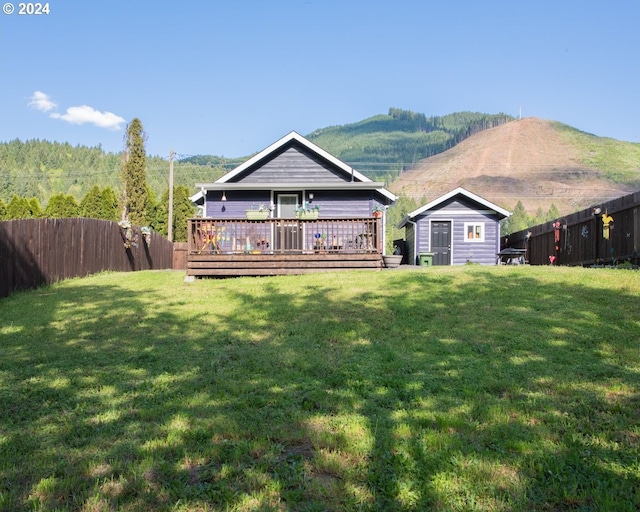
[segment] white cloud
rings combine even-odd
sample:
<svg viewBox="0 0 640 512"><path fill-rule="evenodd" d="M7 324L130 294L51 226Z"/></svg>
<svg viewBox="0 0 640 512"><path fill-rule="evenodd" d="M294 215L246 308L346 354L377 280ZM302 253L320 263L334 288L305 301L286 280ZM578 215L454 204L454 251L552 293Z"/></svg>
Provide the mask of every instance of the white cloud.
<svg viewBox="0 0 640 512"><path fill-rule="evenodd" d="M57 104L46 94L40 91L35 91L30 100L28 105L35 109L43 112L47 112L56 108Z"/></svg>
<svg viewBox="0 0 640 512"><path fill-rule="evenodd" d="M122 117L110 112L101 112L87 105L81 105L83 106L69 107L65 114L55 113L50 114L50 117L63 120L70 123L79 125L89 123L101 128L106 128L112 130L119 130L125 121Z"/></svg>
<svg viewBox="0 0 640 512"><path fill-rule="evenodd" d="M57 112L57 104L52 100L50 96L40 91L35 91L28 104L30 107L43 112L49 112L49 116L54 119L59 119L72 124L80 125L89 123L101 128L105 128L111 130L119 130L126 121L121 117L111 112L102 112L86 105L76 106L67 108L64 114Z"/></svg>

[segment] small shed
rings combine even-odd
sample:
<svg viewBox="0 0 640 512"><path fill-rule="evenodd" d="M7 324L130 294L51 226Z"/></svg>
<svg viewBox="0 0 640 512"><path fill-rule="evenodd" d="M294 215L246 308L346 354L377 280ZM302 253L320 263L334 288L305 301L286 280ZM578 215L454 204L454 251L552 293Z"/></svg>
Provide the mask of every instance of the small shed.
<svg viewBox="0 0 640 512"><path fill-rule="evenodd" d="M495 266L500 248L500 221L512 214L494 203L459 187L408 214L398 223L398 228L405 228L405 248L409 265L431 261L433 265L458 265L468 263L476 263Z"/></svg>

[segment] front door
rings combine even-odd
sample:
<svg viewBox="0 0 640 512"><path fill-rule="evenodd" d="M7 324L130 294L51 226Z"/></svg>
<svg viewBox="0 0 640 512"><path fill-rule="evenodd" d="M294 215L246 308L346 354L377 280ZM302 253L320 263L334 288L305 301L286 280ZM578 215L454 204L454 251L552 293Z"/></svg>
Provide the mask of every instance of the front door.
<svg viewBox="0 0 640 512"><path fill-rule="evenodd" d="M435 221L431 223L431 251L433 254L433 265L451 265L451 221Z"/></svg>
<svg viewBox="0 0 640 512"><path fill-rule="evenodd" d="M279 220L276 222L274 227L275 231L274 235L275 247L275 252L296 252L302 250L302 235L300 226L296 220L296 210L300 206L301 194L295 193L275 193L276 212L276 216Z"/></svg>

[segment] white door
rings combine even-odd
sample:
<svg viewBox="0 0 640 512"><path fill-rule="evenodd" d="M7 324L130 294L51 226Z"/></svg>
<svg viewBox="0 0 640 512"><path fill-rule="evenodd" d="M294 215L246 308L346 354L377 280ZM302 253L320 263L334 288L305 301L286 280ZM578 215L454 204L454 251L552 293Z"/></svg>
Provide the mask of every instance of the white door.
<svg viewBox="0 0 640 512"><path fill-rule="evenodd" d="M288 194L281 193L277 195L277 209L276 214L278 218L296 218L296 210L299 205L299 195L294 193Z"/></svg>

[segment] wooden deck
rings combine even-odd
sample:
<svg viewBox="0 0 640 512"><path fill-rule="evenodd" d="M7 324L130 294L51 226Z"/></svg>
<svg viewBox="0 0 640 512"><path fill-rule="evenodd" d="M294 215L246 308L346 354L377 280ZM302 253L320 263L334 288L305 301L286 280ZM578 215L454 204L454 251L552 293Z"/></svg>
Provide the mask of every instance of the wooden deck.
<svg viewBox="0 0 640 512"><path fill-rule="evenodd" d="M308 220L271 218L266 220L252 221L241 219L190 219L189 224L189 247L187 257L187 276L254 276L279 275L362 269L377 270L383 269L381 223L379 218L349 219L326 219Z"/></svg>

